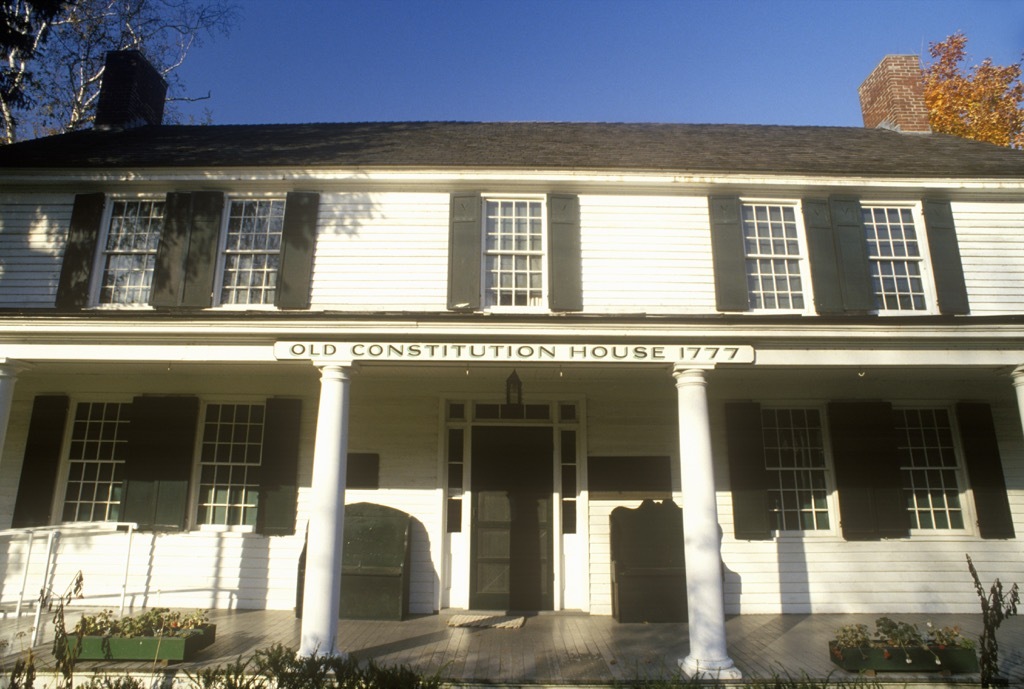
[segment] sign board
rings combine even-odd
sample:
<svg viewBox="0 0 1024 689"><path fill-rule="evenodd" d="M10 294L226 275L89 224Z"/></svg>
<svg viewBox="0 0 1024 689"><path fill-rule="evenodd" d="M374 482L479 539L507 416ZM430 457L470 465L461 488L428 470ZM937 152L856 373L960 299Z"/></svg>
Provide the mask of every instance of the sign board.
<svg viewBox="0 0 1024 689"><path fill-rule="evenodd" d="M445 343L367 341L345 342L316 341L281 341L274 344L274 356L279 360L300 360L350 362L365 361L410 362L577 363L690 363L695 365L752 364L756 355L752 346L745 345L671 344L548 344L526 343Z"/></svg>

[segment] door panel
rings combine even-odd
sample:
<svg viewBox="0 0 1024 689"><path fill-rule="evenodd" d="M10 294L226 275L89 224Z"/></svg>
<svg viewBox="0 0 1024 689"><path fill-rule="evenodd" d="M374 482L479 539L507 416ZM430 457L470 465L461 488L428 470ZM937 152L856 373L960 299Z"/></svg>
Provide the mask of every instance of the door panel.
<svg viewBox="0 0 1024 689"><path fill-rule="evenodd" d="M551 609L553 602L552 560L553 536L551 528L553 479L552 472L553 435L551 428L477 427L472 430L472 488L474 497L471 548L471 607L480 609L531 610Z"/></svg>

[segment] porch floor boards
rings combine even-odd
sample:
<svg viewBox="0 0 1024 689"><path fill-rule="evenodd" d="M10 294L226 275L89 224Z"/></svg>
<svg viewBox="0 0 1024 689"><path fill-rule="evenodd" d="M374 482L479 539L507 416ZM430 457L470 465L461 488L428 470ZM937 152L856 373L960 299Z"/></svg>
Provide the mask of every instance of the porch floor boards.
<svg viewBox="0 0 1024 689"><path fill-rule="evenodd" d="M380 665L406 665L428 674L436 673L450 681L471 684L529 684L552 685L611 684L632 679L667 679L676 675L677 661L688 654L687 624L620 624L610 617L570 613L544 613L528 617L520 629L448 628L447 619L460 611L418 616L401 622L344 620L339 623L340 646L359 660L373 659ZM875 614L735 615L726 622L729 655L746 678L770 678L774 676L851 681L859 676L841 671L829 661L826 643L840 625L862 623L873 629ZM217 625L217 640L192 662L155 666L147 662L79 661L75 672L85 675L95 671L113 674L155 672L181 679L201 668L227 664L276 643L297 648L301 624L290 611L212 611L210 617ZM1024 618L1007 619L999 631L1001 671L1013 684L1024 685ZM20 619L0 619L0 638L10 641L1 664L6 671L27 648L27 635L17 636L31 629L31 615ZM976 639L981 630L980 614L960 615L893 614L896 619L913 622L923 629L929 620L937 626L959 625L965 634ZM46 615L44 641L31 650L42 673L53 668L51 615ZM952 681L937 674L879 674L879 681L948 684ZM954 678L965 683L978 683L978 675ZM68 612L68 623L72 626L78 615Z"/></svg>

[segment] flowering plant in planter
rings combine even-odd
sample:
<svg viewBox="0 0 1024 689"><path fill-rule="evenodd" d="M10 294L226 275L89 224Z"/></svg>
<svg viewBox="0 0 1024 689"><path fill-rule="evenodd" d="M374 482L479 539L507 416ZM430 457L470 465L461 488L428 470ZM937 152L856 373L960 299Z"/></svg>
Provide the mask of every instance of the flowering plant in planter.
<svg viewBox="0 0 1024 689"><path fill-rule="evenodd" d="M67 646L76 659L139 660L183 660L214 642L216 626L209 623L206 610L186 613L165 608L154 608L136 616L118 618L111 609L91 615L84 615L66 639Z"/></svg>
<svg viewBox="0 0 1024 689"><path fill-rule="evenodd" d="M835 638L829 643L831 657L834 663L846 670L861 672L887 671L940 672L945 674L978 672L978 664L973 641L963 636L958 626L935 628L929 623L927 632L923 633L913 624L897 621L886 616L876 619L874 636L869 635L867 626L862 624L844 626L837 630Z"/></svg>

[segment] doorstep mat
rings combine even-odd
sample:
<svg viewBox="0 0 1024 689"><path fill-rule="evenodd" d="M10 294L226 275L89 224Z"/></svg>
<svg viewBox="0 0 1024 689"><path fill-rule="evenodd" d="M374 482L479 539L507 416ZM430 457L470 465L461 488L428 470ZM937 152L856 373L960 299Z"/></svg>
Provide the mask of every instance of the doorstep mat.
<svg viewBox="0 0 1024 689"><path fill-rule="evenodd" d="M517 616L475 615L466 615L454 615L449 618L446 626L455 627L493 628L500 629L516 629L522 627L525 623L525 617Z"/></svg>

